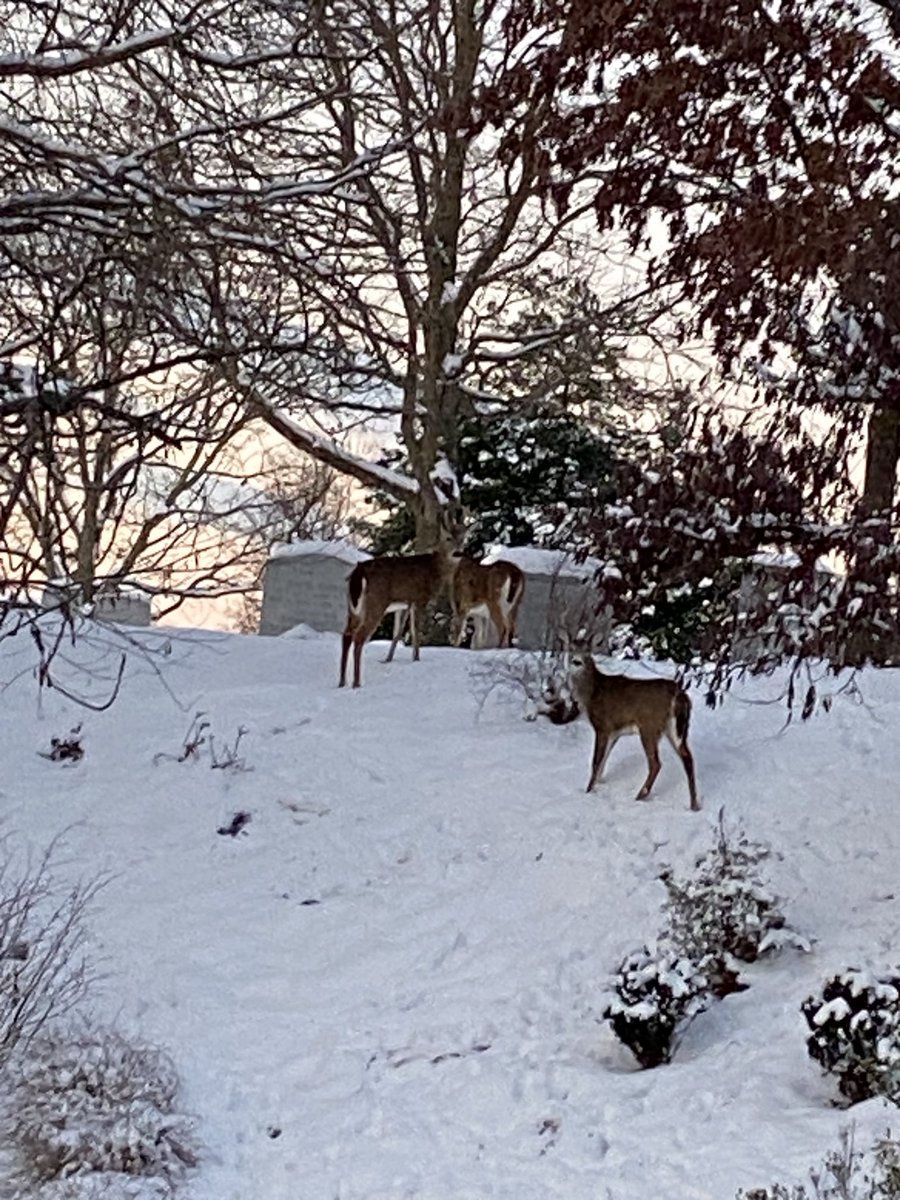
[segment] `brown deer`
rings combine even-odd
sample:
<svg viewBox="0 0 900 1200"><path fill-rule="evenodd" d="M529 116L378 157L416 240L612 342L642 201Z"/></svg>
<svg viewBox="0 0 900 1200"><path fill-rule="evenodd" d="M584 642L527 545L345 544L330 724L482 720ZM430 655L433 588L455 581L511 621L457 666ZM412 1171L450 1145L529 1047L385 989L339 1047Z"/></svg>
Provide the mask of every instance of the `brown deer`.
<svg viewBox="0 0 900 1200"><path fill-rule="evenodd" d="M445 547L428 554L377 557L357 564L348 580L348 613L342 641L339 687L345 686L348 655L353 645L354 687L361 685L361 660L363 648L387 612L395 613L394 635L386 661L391 662L408 612L413 646L413 660L419 661L419 627L425 607L447 581L453 570L453 556Z"/></svg>
<svg viewBox="0 0 900 1200"><path fill-rule="evenodd" d="M659 745L662 736L666 736L680 757L688 780L691 810L700 810L695 781L693 758L687 742L691 708L691 702L685 690L672 679L636 679L621 675L606 674L599 670L588 648L577 645L570 657L570 681L573 695L590 720L595 732L595 739L590 778L586 791L591 792L600 778L612 747L622 734L639 733L648 764L648 776L635 799L647 799L660 770Z"/></svg>
<svg viewBox="0 0 900 1200"><path fill-rule="evenodd" d="M521 569L513 562L499 561L485 565L465 556L457 556L452 581L451 596L455 622L454 643L459 646L464 638L466 620L471 614L479 618L489 615L497 630L499 648L511 646L515 634L518 612L524 595L525 577ZM480 645L484 638L478 636L480 628L477 623L474 644Z"/></svg>

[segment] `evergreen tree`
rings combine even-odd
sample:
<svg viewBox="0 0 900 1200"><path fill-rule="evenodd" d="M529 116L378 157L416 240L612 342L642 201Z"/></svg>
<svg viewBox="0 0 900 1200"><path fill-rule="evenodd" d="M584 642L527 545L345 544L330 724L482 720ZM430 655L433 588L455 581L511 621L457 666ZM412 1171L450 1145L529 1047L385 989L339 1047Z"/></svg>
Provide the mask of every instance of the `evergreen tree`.
<svg viewBox="0 0 900 1200"><path fill-rule="evenodd" d="M636 436L595 428L571 413L544 408L536 408L530 415L504 416L494 419L470 418L463 424L459 444L459 468L462 505L471 516L465 550L479 556L492 542L507 546L544 544L571 510L594 508L615 499L615 472L637 440ZM414 524L406 508L383 494L374 497L380 508L390 511L383 524L366 523L363 528L375 554L410 551L415 537ZM385 455L385 465L396 466L403 462L400 451Z"/></svg>

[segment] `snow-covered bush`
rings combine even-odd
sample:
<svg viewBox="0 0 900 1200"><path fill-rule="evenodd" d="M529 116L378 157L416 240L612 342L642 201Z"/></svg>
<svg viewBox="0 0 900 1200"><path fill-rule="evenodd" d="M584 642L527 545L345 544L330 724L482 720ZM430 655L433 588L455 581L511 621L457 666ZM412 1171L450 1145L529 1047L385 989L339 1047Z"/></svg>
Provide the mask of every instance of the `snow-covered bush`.
<svg viewBox="0 0 900 1200"><path fill-rule="evenodd" d="M615 994L605 1008L604 1016L610 1023L615 1034L632 1052L642 1067L648 1068L669 1062L677 1046L677 1041L693 1017L708 1007L711 1000L708 978L699 966L670 946L647 946L627 956L621 965L613 984Z"/></svg>
<svg viewBox="0 0 900 1200"><path fill-rule="evenodd" d="M823 1166L810 1172L811 1188L801 1184L790 1186L778 1183L770 1187L738 1192L737 1200L900 1200L900 1144L889 1135L877 1141L869 1151L864 1152L855 1148L851 1132L846 1130L842 1132L840 1148L826 1156Z"/></svg>
<svg viewBox="0 0 900 1200"><path fill-rule="evenodd" d="M36 1195L32 1181L13 1194L12 1200L172 1200L174 1193L173 1185L168 1181L158 1177L136 1176L115 1172L89 1172L54 1180L42 1185Z"/></svg>
<svg viewBox="0 0 900 1200"><path fill-rule="evenodd" d="M802 1003L801 1009L811 1031L807 1044L809 1054L830 1074L837 1076L840 1093L852 1104L873 1096L885 1096L900 1106L900 976L875 977L852 968L826 982L821 997L812 996Z"/></svg>
<svg viewBox="0 0 900 1200"><path fill-rule="evenodd" d="M102 879L61 887L55 882L53 869L55 844L35 863L21 862L8 841L0 844L0 1063L46 1024L70 1011L86 995L92 979L83 951L86 932L84 918Z"/></svg>
<svg viewBox="0 0 900 1200"><path fill-rule="evenodd" d="M7 1142L15 1150L19 1173L27 1183L62 1180L95 1172L110 1176L139 1176L158 1181L159 1187L172 1187L196 1161L191 1124L176 1108L178 1077L173 1065L160 1050L134 1042L112 1029L56 1028L38 1036L8 1063L4 1083L8 1104ZM90 1185L65 1184L58 1193L60 1197L91 1196ZM119 1194L129 1196L123 1180L118 1180Z"/></svg>
<svg viewBox="0 0 900 1200"><path fill-rule="evenodd" d="M737 962L753 962L762 955L788 945L808 951L809 942L787 925L778 899L761 877L759 865L771 852L766 846L749 840L740 830L730 838L725 830L721 811L716 844L696 861L694 873L685 879L679 879L669 870L660 877L668 892L666 906L668 937L680 952L704 967L710 975L713 989L720 996L739 989Z"/></svg>

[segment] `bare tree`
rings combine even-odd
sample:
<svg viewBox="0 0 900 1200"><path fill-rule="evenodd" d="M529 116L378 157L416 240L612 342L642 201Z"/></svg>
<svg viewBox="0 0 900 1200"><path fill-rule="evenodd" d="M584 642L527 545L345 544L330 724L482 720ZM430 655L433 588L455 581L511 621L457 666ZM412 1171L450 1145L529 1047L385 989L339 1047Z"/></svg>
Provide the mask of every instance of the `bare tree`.
<svg viewBox="0 0 900 1200"><path fill-rule="evenodd" d="M321 206L332 254L319 262L321 296L328 327L309 349L320 355L335 385L331 390L296 383L283 359L263 361L233 378L262 417L297 447L406 503L414 515L419 549L435 546L445 509L458 498L452 477L461 421L478 413L502 412L537 397L529 386L512 395L502 389L512 361L538 360L580 337L603 360L606 346L638 328L638 302L619 273L610 293L599 300L589 285L598 247L587 219L592 198L574 185L572 204L561 214L538 199L548 163L534 135L548 113L541 104L516 116L517 149L499 166L497 137L472 132L478 95L511 66L514 45L503 32L499 0L343 0L313 6L312 37L331 76L331 93L320 107L319 151L332 177L348 173L373 144L401 147L348 189L332 192ZM386 475L335 445L335 433L372 416L398 422L411 476ZM544 324L516 321L532 303L537 279L555 316ZM585 279L579 303L571 286L573 271Z"/></svg>
<svg viewBox="0 0 900 1200"><path fill-rule="evenodd" d="M0 91L7 116L0 126L0 256L6 295L0 318L0 514L3 609L29 610L37 587L62 576L85 602L102 586L129 580L176 603L183 594L247 586L247 541L260 543L260 528L229 522L255 495L240 453L250 414L228 381L265 354L298 353L323 327L314 263L327 249L317 205L333 189L349 190L391 148L373 145L334 175L320 153L314 109L334 91L334 81L309 40L306 14L262 1L233 8L206 1L122 5L116 0L54 8L28 0L24 4L0 2Z"/></svg>

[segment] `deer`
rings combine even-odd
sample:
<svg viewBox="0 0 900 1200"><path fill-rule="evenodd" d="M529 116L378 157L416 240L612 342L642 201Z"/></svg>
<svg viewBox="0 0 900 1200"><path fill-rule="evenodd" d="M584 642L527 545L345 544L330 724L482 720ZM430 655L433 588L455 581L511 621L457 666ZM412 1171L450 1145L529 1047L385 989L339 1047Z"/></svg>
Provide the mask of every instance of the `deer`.
<svg viewBox="0 0 900 1200"><path fill-rule="evenodd" d="M471 615L478 617L490 616L496 628L499 648L510 647L515 634L518 611L524 595L525 575L515 563L500 560L490 564L482 564L464 555L456 555L452 578L451 596L455 627L454 645L460 646L464 637L466 620ZM479 646L484 640L478 636L480 626L476 625L475 645Z"/></svg>
<svg viewBox="0 0 900 1200"><path fill-rule="evenodd" d="M394 634L385 662L391 662L408 614L413 646L413 661L419 661L419 638L421 618L425 607L448 582L453 570L454 553L442 544L440 549L425 554L402 556L381 556L358 563L348 578L347 605L347 619L342 639L339 687L345 686L349 653L353 647L353 688L361 687L361 662L363 647L375 631L386 613L394 612Z"/></svg>
<svg viewBox="0 0 900 1200"><path fill-rule="evenodd" d="M647 799L660 770L659 744L664 734L680 757L687 777L691 811L699 811L701 806L697 795L693 758L687 742L692 703L685 689L671 679L637 679L615 674L606 674L599 669L588 647L577 644L570 655L570 685L575 699L588 716L595 734L591 772L586 791L590 793L600 779L611 750L617 740L626 733L638 732L647 759L648 775L636 797L638 801Z"/></svg>

